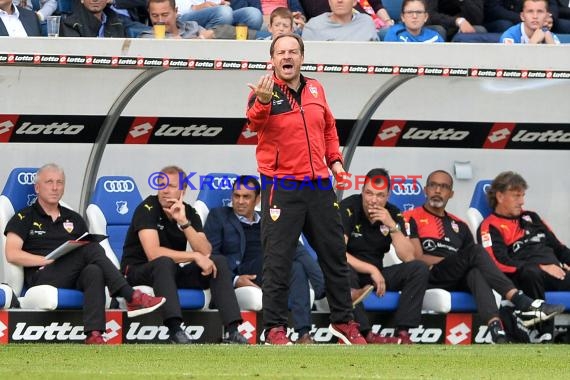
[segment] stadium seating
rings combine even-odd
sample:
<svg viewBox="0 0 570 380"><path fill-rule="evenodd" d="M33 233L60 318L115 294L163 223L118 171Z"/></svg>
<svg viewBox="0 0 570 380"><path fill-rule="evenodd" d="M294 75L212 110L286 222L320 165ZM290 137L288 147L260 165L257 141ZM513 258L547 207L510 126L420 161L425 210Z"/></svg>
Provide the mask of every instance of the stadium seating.
<svg viewBox="0 0 570 380"><path fill-rule="evenodd" d="M17 295L21 295L20 302L22 308L50 310L59 309L80 309L83 304L83 293L73 289L61 289L46 285L36 286L29 289L24 289L24 272L22 267L8 263L4 252L6 241L3 232L0 236L0 271L1 281L9 285ZM4 230L9 219L19 210L34 203L36 198L34 185L37 168L15 168L10 173L0 198L0 231Z"/></svg>
<svg viewBox="0 0 570 380"><path fill-rule="evenodd" d="M476 185L472 197L469 208L467 211L467 222L473 234L476 235L478 227L481 223L491 212L491 210L487 201L487 190L491 184L492 180L479 180Z"/></svg>
<svg viewBox="0 0 570 380"><path fill-rule="evenodd" d="M105 176L98 179L86 212L87 219L92 233L109 235L109 239L101 243L107 255L118 268L122 254L124 241L134 212L137 206L142 202L142 198L134 180L130 177L124 176ZM211 296L209 290L187 289L179 289L178 293L182 309L199 309L208 308ZM151 287L143 286L136 286L145 292L154 295Z"/></svg>
<svg viewBox="0 0 570 380"><path fill-rule="evenodd" d="M208 173L200 183L200 189L194 207L201 218L203 225L205 222L210 209L217 207L227 206L231 205L232 182L239 176L233 173Z"/></svg>

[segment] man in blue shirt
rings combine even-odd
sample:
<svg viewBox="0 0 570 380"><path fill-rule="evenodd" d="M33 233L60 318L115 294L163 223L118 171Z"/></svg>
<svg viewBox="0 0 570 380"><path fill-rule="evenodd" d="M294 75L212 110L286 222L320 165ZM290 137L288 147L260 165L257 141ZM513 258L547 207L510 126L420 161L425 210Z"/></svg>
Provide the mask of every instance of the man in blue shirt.
<svg viewBox="0 0 570 380"><path fill-rule="evenodd" d="M524 0L521 15L522 22L511 27L504 32L500 38L500 43L511 44L516 44L520 43L525 44L560 44L558 37L554 34L545 26L548 15L548 5L547 0Z"/></svg>

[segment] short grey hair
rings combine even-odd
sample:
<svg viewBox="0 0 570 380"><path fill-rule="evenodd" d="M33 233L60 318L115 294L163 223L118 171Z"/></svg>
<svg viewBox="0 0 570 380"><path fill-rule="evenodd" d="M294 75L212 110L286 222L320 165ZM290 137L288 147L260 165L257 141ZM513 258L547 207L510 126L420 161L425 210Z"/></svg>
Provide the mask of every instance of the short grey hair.
<svg viewBox="0 0 570 380"><path fill-rule="evenodd" d="M44 165L39 168L36 174L35 183L37 183L38 179L38 178L42 172L50 170L60 172L63 176L65 181L65 174L64 169L60 166L54 163L49 163Z"/></svg>

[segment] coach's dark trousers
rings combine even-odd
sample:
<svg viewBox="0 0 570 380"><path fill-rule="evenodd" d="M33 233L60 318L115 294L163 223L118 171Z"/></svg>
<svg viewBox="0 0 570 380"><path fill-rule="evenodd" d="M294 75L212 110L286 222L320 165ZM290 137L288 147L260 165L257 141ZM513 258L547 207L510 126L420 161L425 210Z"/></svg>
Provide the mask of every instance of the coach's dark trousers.
<svg viewBox="0 0 570 380"><path fill-rule="evenodd" d="M488 253L480 246L475 244L467 248L460 250L454 255L449 256L433 267L430 272L429 288L442 288L448 290L461 290L466 289L470 290L474 297L476 302L478 311L483 320L487 322L492 318L498 316L498 310L495 298L491 289L495 290L503 297L511 290L515 288L514 283L502 273L491 259Z"/></svg>
<svg viewBox="0 0 570 380"><path fill-rule="evenodd" d="M222 321L225 326L242 320L232 282L232 278L224 256L213 255L209 257L217 267L217 274L215 278L211 276L205 276L201 274L202 269L193 262L181 267L168 257L159 257L147 263L138 265L129 265L126 271L127 281L132 285L146 285L152 287L156 296L166 297L166 301L162 308L162 314L163 320L174 318L182 320L182 315L179 298L177 292L178 288L203 289L210 289L214 306L219 310Z"/></svg>
<svg viewBox="0 0 570 380"><path fill-rule="evenodd" d="M121 288L128 285L121 273L107 257L103 249L99 244L91 243L67 254L41 269L33 271L26 271L26 282L29 286L44 285L49 285L59 288L78 289L84 293L83 319L85 332L94 331L105 331L105 286L107 286L111 295L115 295Z"/></svg>
<svg viewBox="0 0 570 380"><path fill-rule="evenodd" d="M300 234L304 233L309 243L315 250L324 275L326 292L331 312L331 322L342 323L353 319L352 307L350 295L349 275L343 231L338 210L338 203L329 180L308 181L304 182L280 179L275 182L269 177L262 176L262 216L261 237L264 254L263 281L263 313L264 325L266 329L278 326L286 326L288 319L288 307L287 303L292 264Z"/></svg>

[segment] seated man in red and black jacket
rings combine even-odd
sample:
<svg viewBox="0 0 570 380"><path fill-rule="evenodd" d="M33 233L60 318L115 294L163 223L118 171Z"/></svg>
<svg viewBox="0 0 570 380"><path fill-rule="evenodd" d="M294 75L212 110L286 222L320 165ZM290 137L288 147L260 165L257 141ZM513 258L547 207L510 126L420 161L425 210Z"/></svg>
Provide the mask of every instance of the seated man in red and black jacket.
<svg viewBox="0 0 570 380"><path fill-rule="evenodd" d="M570 290L570 249L560 242L551 230L544 222L537 213L523 210L525 192L528 186L523 177L516 173L510 171L499 174L494 180L487 194L489 203L494 212L484 220L480 227L477 235L483 246L491 256L501 271L511 278L515 284L530 296L543 299L547 290Z"/></svg>
<svg viewBox="0 0 570 380"><path fill-rule="evenodd" d="M442 170L436 170L429 175L425 184L426 202L423 207L410 210L404 213L408 234L414 245L416 258L430 265L429 287L457 290L468 289L474 296L479 314L483 320L487 321L494 343L503 343L507 341L498 313L498 308L491 289L494 289L505 298L513 303L519 311L532 313L533 318L528 322L529 326L543 320L549 319L563 311L563 305L550 305L539 299L532 300L515 286L494 264L483 248L475 242L467 224L445 210L447 203L453 196L453 180L450 174Z"/></svg>

